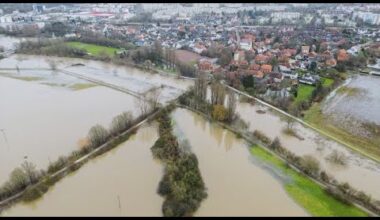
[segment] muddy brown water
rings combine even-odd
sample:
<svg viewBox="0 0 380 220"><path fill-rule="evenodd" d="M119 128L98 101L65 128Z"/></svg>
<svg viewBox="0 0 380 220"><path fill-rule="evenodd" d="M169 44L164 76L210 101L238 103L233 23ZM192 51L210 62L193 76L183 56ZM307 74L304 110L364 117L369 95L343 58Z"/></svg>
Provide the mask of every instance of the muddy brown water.
<svg viewBox="0 0 380 220"><path fill-rule="evenodd" d="M246 144L243 140L237 138L233 133L207 121L199 115L188 110L179 108L174 111L172 115L175 123L175 127L180 130L183 135L189 142L191 147L191 151L197 155L200 171L207 188L208 196L202 203L195 216L304 216L308 214L289 197L285 191L280 180L273 177L268 171L252 162L252 157Z"/></svg>
<svg viewBox="0 0 380 220"><path fill-rule="evenodd" d="M56 63L56 68L81 74L88 77L108 83L127 88L138 93L143 93L151 89L164 86L158 90L160 91L159 99L162 103L166 102L178 96L193 84L193 81L189 80L181 79L174 77L163 76L159 74L149 73L143 71L139 69L126 66L116 65L100 61L88 60L74 58L38 56L34 55L15 54L0 61L0 68L20 68L20 75L27 70L22 70L22 68L50 68L50 63ZM37 76L41 77L41 73Z"/></svg>
<svg viewBox="0 0 380 220"><path fill-rule="evenodd" d="M114 117L124 111L131 111L135 117L140 113L135 106L136 99L130 95L113 90L105 87L99 86L87 89L75 91L14 79L3 77L0 76L0 129L4 129L0 137L0 184L4 183L13 169L21 164L25 159L36 164L38 169L46 169L50 161L54 161L60 156L67 156L70 152L79 148L78 141L87 136L89 129L96 124L100 124L108 128L113 118Z"/></svg>
<svg viewBox="0 0 380 220"><path fill-rule="evenodd" d="M163 165L153 159L150 149L158 137L157 130L157 124L154 123L141 128L128 140L114 149L96 158L91 160L78 170L63 179L54 185L42 198L30 203L19 203L9 209L4 211L2 215L7 216L161 216L161 207L164 199L156 193L158 184L163 174Z"/></svg>

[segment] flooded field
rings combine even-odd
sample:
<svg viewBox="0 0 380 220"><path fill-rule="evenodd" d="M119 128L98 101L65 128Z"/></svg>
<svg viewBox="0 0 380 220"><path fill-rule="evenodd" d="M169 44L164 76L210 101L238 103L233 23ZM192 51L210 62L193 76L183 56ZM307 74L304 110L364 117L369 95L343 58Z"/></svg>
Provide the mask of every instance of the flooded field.
<svg viewBox="0 0 380 220"><path fill-rule="evenodd" d="M50 161L55 161L60 155L66 155L72 151L78 149L78 141L86 136L90 128L96 124L100 124L108 128L112 118L124 111L131 111L135 117L140 113L135 106L136 99L132 96L104 87L100 86L76 91L43 85L26 81L4 77L0 76L0 129L2 129L0 140L0 184L6 181L10 172L25 160L35 163L38 169L45 169L48 165Z"/></svg>
<svg viewBox="0 0 380 220"><path fill-rule="evenodd" d="M243 120L249 123L250 131L259 130L272 139L278 137L283 146L299 156L308 155L312 155L320 161L321 165L321 169L325 170L340 182L348 182L351 186L369 193L373 198L380 199L380 189L377 183L380 183L380 165L375 162L349 150L348 148L328 139L314 131L298 123L294 123L293 127L297 134L305 140L301 140L293 136L286 135L282 130L287 127L287 123L279 113L274 113L266 107L257 103L253 105L246 103L239 103L236 110ZM335 150L342 152L347 158L347 165L343 166L334 164L327 160L328 156ZM257 113L257 110L264 110L264 114Z"/></svg>
<svg viewBox="0 0 380 220"><path fill-rule="evenodd" d="M22 41L27 40L31 40L34 38L19 38L13 37L2 35L0 35L0 47L3 47L5 51L6 50L15 49L17 44L21 42Z"/></svg>
<svg viewBox="0 0 380 220"><path fill-rule="evenodd" d="M323 103L322 110L325 115L328 115L334 124L347 130L353 134L368 137L372 135L363 125L363 124L372 122L380 126L380 76L375 76L357 75L346 85L338 90L334 96L328 99Z"/></svg>
<svg viewBox="0 0 380 220"><path fill-rule="evenodd" d="M202 202L201 206L195 214L197 216L303 216L309 215L289 197L281 185L283 181L287 181L286 177L281 176L267 170L264 165L251 156L246 144L243 140L239 139L232 133L215 124L212 124L200 116L190 111L183 109L176 109L172 115L175 124L174 128L180 131L184 138L188 140L191 146L191 151L195 153L198 157L201 174L207 188L208 198Z"/></svg>
<svg viewBox="0 0 380 220"><path fill-rule="evenodd" d="M4 216L162 216L161 209L163 200L156 192L160 180L163 174L163 168L161 164L154 160L150 148L154 143L158 137L157 130L157 124L151 124L139 129L136 134L130 137L130 139L116 148L88 162L82 168L60 181L54 186L41 198L31 203L20 203L11 208L3 213Z"/></svg>
<svg viewBox="0 0 380 220"><path fill-rule="evenodd" d="M30 71L29 69L43 69L50 68L53 62L56 68L84 75L85 76L108 83L123 87L138 93L144 93L154 88L159 88L160 92L160 101L163 103L175 98L179 95L191 85L192 85L192 81L181 79L177 79L173 77L167 77L157 74L147 73L138 69L125 66L120 66L98 61L71 58L39 56L29 55L14 55L6 59L0 60L0 73L7 74L11 73L7 68L17 68L21 69L19 72L13 71L12 73L20 76L24 76L41 77L47 80L50 79L53 84L62 84L66 83L61 78L66 76L65 74L58 71ZM51 75L55 75L54 80L51 80ZM26 70L21 70L23 68L29 68Z"/></svg>

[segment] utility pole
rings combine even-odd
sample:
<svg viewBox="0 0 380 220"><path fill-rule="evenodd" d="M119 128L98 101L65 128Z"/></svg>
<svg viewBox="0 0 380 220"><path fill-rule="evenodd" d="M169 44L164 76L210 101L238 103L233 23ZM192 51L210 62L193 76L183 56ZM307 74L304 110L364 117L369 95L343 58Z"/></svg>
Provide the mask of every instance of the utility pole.
<svg viewBox="0 0 380 220"><path fill-rule="evenodd" d="M118 197L118 203L120 212L120 216L122 213L121 204L120 197L118 194L117 199Z"/></svg>

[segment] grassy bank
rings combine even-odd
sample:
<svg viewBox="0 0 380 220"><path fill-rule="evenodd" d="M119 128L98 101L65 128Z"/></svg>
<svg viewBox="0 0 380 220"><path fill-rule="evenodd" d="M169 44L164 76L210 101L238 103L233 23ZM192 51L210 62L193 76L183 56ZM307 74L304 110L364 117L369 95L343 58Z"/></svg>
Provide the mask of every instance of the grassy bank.
<svg viewBox="0 0 380 220"><path fill-rule="evenodd" d="M310 109L305 112L304 120L309 123L321 130L326 132L340 140L341 140L350 145L351 148L360 152L363 152L372 156L378 161L380 161L380 139L378 138L370 139L356 136L343 129L336 126L331 123L327 119L323 114L319 103L315 103Z"/></svg>
<svg viewBox="0 0 380 220"><path fill-rule="evenodd" d="M113 47L109 47L92 44L82 43L83 42L69 41L71 42L66 42L67 45L74 47L78 49L82 49L86 51L92 55L97 56L101 55L103 52L109 56L111 56L112 57L119 49Z"/></svg>
<svg viewBox="0 0 380 220"><path fill-rule="evenodd" d="M266 162L269 162L284 173L291 177L292 181L289 183L285 184L285 189L292 198L299 204L309 213L314 216L369 216L365 212L351 205L347 205L339 201L328 194L322 187L311 180L307 177L295 171L291 168L287 167L285 163L273 155L266 151L260 147L256 146L252 146L250 149L251 154Z"/></svg>

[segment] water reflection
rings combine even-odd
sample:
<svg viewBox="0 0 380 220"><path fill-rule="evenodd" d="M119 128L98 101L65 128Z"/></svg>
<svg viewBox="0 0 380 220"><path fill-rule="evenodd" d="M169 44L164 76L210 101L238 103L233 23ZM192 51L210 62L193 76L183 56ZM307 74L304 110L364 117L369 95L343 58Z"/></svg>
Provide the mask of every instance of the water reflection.
<svg viewBox="0 0 380 220"><path fill-rule="evenodd" d="M201 206L195 214L197 216L304 216L308 214L300 207L286 194L280 181L276 179L265 169L252 162L252 158L244 141L236 138L234 134L220 127L205 120L200 116L194 113L184 109L176 109L172 115L177 123L175 124L183 133L190 143L192 152L196 154L198 158L200 171L208 191L208 198L202 202ZM204 121L197 124L193 122L196 121ZM206 123L205 129L201 126Z"/></svg>

